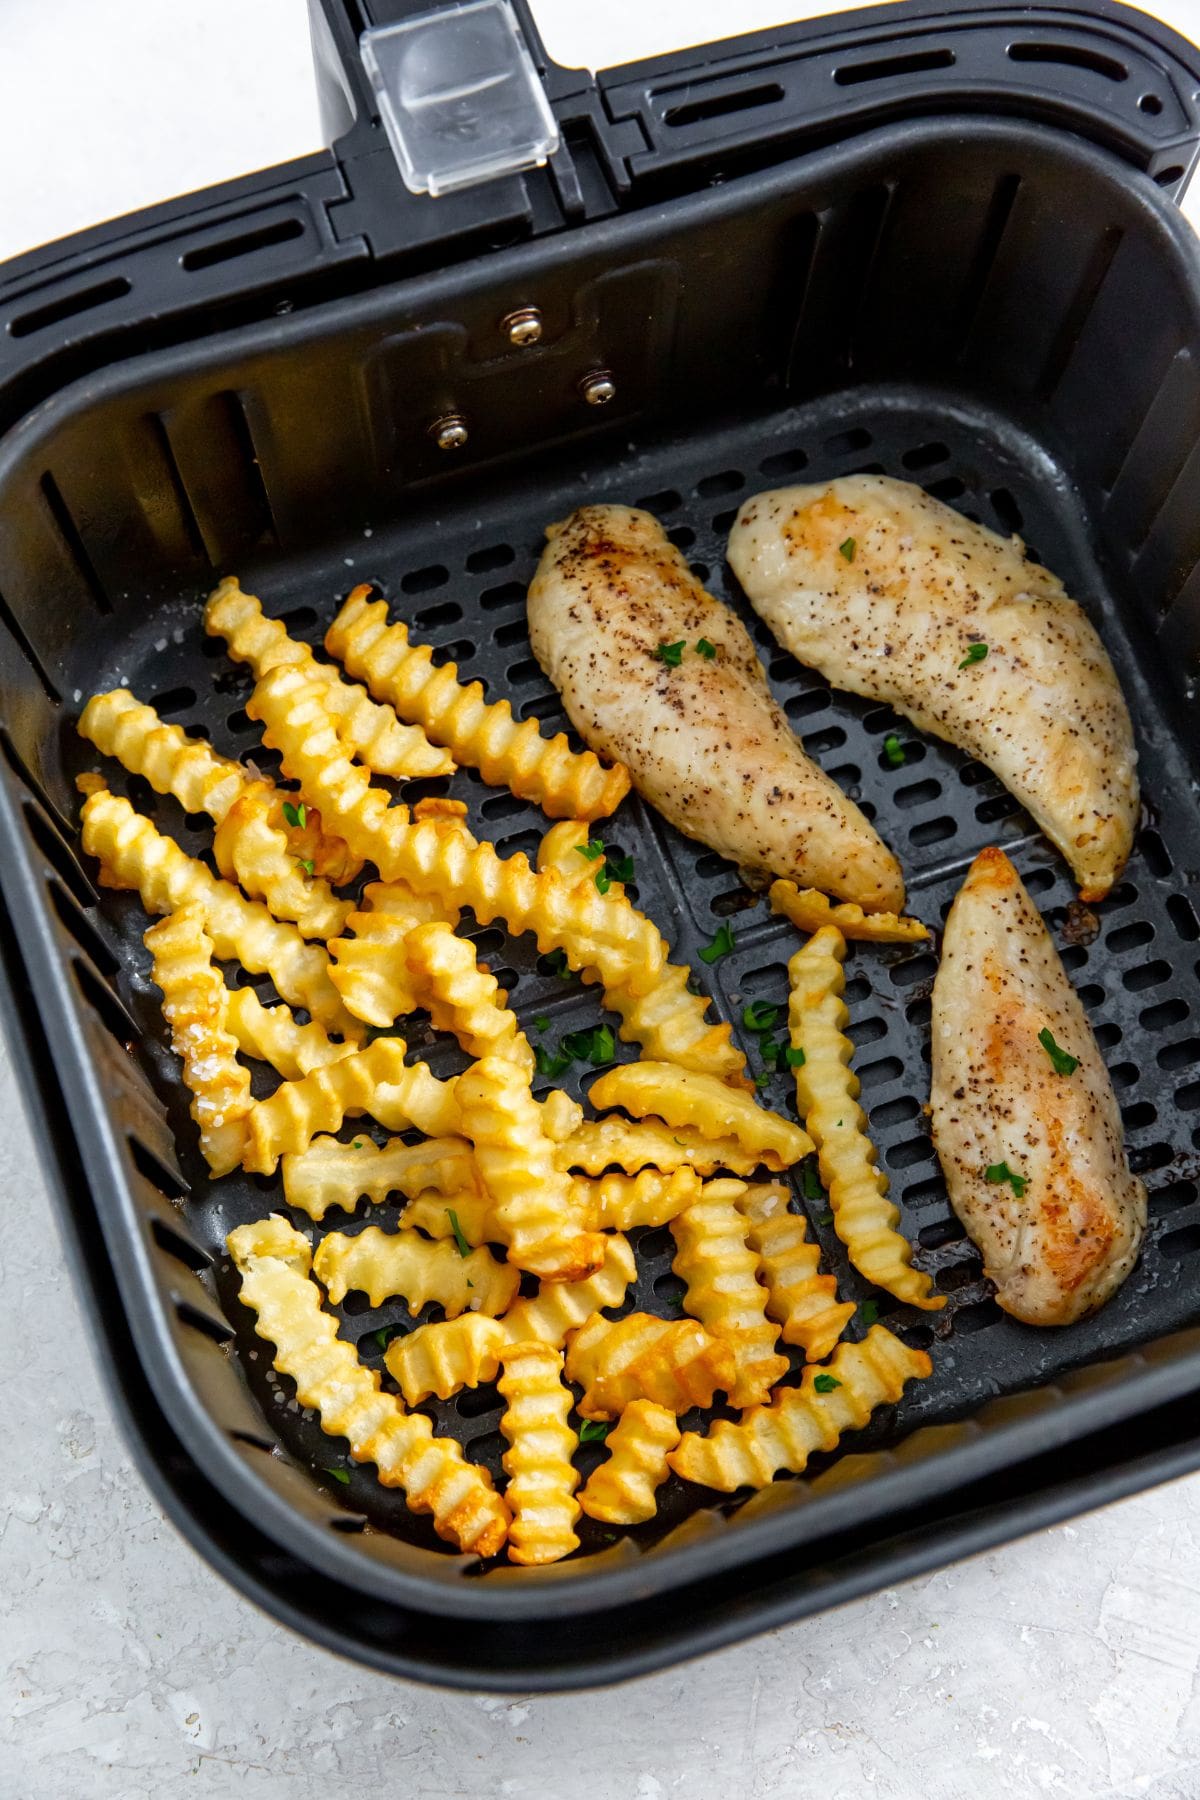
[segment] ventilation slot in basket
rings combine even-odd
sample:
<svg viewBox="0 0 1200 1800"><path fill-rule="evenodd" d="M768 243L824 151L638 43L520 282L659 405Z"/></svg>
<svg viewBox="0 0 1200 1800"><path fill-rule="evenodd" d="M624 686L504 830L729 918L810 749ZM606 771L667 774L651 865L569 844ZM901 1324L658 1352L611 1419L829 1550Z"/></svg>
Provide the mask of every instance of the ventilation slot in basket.
<svg viewBox="0 0 1200 1800"><path fill-rule="evenodd" d="M56 705L61 703L62 695L46 669L19 621L1 591L0 594L0 625L5 628L29 664L46 696Z"/></svg>
<svg viewBox="0 0 1200 1800"><path fill-rule="evenodd" d="M103 977L112 979L119 971L119 962L88 916L77 904L75 900L57 880L52 880L47 884L51 902L60 921L79 946L90 958Z"/></svg>
<svg viewBox="0 0 1200 1800"><path fill-rule="evenodd" d="M140 1176L169 1200L178 1201L187 1197L190 1190L183 1178L137 1138L129 1135L127 1141L132 1160Z"/></svg>
<svg viewBox="0 0 1200 1800"><path fill-rule="evenodd" d="M98 610L106 615L112 612L112 605L90 557L78 528L52 474L46 470L41 479L40 486L49 511L78 571Z"/></svg>
<svg viewBox="0 0 1200 1800"><path fill-rule="evenodd" d="M128 295L132 290L130 282L121 276L75 292L18 316L10 322L9 330L11 337L19 339Z"/></svg>
<svg viewBox="0 0 1200 1800"><path fill-rule="evenodd" d="M140 1032L121 1000L98 978L89 965L72 957L72 966L77 984L84 999L112 1036L124 1049L140 1040Z"/></svg>
<svg viewBox="0 0 1200 1800"><path fill-rule="evenodd" d="M290 218L199 247L184 254L181 260L182 268L189 273L195 273L257 252L302 237L305 229L304 222L297 218Z"/></svg>
<svg viewBox="0 0 1200 1800"><path fill-rule="evenodd" d="M834 71L834 82L841 86L855 85L902 76L950 68L955 65L956 59L954 52L946 46L924 51L913 52L865 62L841 66Z"/></svg>
<svg viewBox="0 0 1200 1800"><path fill-rule="evenodd" d="M97 903L97 897L71 849L47 816L32 802L26 801L22 809L30 834L37 848L83 908L89 909Z"/></svg>
<svg viewBox="0 0 1200 1800"><path fill-rule="evenodd" d="M1128 69L1117 60L1087 47L1062 43L1040 42L1019 42L1008 45L1008 58L1017 63L1054 65L1078 68L1098 75L1114 83L1124 82L1128 77Z"/></svg>
<svg viewBox="0 0 1200 1800"><path fill-rule="evenodd" d="M732 91L672 107L664 114L664 124L674 128L699 123L774 104L784 99L784 90L779 83L773 82L749 89Z"/></svg>
<svg viewBox="0 0 1200 1800"><path fill-rule="evenodd" d="M194 1273L203 1273L212 1267L212 1257L197 1244L163 1221L155 1218L150 1220L150 1230L156 1244L165 1252L170 1255Z"/></svg>

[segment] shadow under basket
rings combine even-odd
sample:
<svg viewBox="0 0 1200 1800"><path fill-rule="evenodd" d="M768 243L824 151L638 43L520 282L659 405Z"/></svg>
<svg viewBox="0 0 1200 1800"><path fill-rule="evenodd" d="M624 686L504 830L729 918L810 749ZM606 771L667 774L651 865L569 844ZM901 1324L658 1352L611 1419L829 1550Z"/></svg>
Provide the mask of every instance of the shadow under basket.
<svg viewBox="0 0 1200 1800"><path fill-rule="evenodd" d="M1192 237L1153 178L1064 132L1015 119L904 120L573 229L373 284L110 360L47 396L0 441L0 881L9 1024L99 1343L147 1478L184 1530L247 1592L321 1641L402 1674L467 1685L568 1687L636 1672L817 1608L1200 1462L1182 1410L1200 1388L1200 809L1194 752L1200 623L1200 273ZM905 866L913 910L937 926L978 849L1003 844L1049 920L1110 1066L1151 1218L1140 1266L1100 1314L1059 1333L1023 1328L999 1312L946 1198L926 1126L932 950L855 947L846 989L864 1103L908 1233L949 1304L925 1316L878 1295L881 1318L932 1354L935 1372L808 1478L722 1501L671 1478L656 1522L613 1542L586 1521L581 1552L552 1570L521 1571L454 1556L299 1410L239 1302L223 1241L231 1226L284 1206L278 1182L207 1180L160 1023L136 901L96 890L79 853L74 775L96 763L74 731L85 697L120 682L230 755L257 757L245 679L201 629L203 596L228 571L315 643L351 584L375 580L418 635L552 732L565 720L527 644L523 599L547 525L586 499L645 504L754 633L776 693L812 753L874 820ZM807 672L770 641L725 568L723 547L736 505L759 488L867 469L918 482L972 518L1019 535L1083 603L1112 652L1137 728L1146 811L1127 874L1094 918L1083 918L1062 861L988 771ZM603 831L636 861L638 898L736 1026L747 1000L783 1001L793 935L719 858L684 840L632 797ZM531 941L471 927L524 1024L546 1012L555 1034L601 1018L592 994L541 971ZM458 776L474 829L507 852L532 850L546 821L510 794ZM499 1403L491 1388L431 1408L437 1423L497 1471ZM654 1306L673 1290L669 1233L642 1233L635 1304ZM403 1308L353 1309L334 1308L368 1362ZM192 852L207 841L199 822L130 783L126 789ZM846 1297L870 1297L820 1213L813 1226ZM537 345L512 346L496 324L535 300L545 325ZM413 1047L441 1074L463 1066L453 1045L417 1030ZM467 420L467 446L448 455L427 428L450 410ZM737 949L708 971L696 954L728 918ZM602 411L581 401L580 380L609 369L616 395ZM794 1112L790 1079L771 1076L765 1101ZM895 730L907 759L894 769L882 747Z"/></svg>

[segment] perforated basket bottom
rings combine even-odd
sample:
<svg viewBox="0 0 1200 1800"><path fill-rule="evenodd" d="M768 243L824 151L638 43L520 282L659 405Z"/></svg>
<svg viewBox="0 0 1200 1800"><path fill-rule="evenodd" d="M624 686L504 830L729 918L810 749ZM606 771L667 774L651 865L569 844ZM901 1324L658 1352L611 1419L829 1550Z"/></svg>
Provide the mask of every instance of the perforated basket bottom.
<svg viewBox="0 0 1200 1800"><path fill-rule="evenodd" d="M846 1297L877 1300L880 1318L933 1353L934 1375L873 1421L853 1447L884 1445L906 1429L967 1414L985 1398L1042 1384L1069 1369L1196 1320L1199 1234L1200 926L1185 889L1200 864L1193 774L1156 697L1153 660L1126 628L1091 554L1077 495L1041 449L1004 421L928 392L895 389L843 395L766 419L553 464L541 479L491 482L431 505L409 498L405 520L305 561L276 559L237 571L297 633L317 642L344 592L357 580L376 580L415 633L551 731L565 726L559 701L529 653L523 601L547 524L587 499L638 502L660 516L710 589L736 606L755 634L777 695L810 752L875 821L906 869L912 911L939 925L975 852L997 842L1013 856L1052 930L1094 1025L1120 1099L1133 1164L1150 1189L1150 1224L1142 1259L1124 1288L1096 1317L1061 1332L1031 1330L1004 1317L981 1278L980 1261L949 1206L927 1129L930 987L937 961L932 949L852 948L846 990L864 1104L908 1234L950 1303L934 1321L873 1291L848 1265L821 1201L808 1204L810 1223ZM971 517L1023 536L1098 622L1121 675L1138 730L1147 813L1127 875L1095 917L1081 914L1066 867L987 770L872 704L838 693L779 649L749 610L724 563L724 542L739 500L762 487L865 470L915 480ZM346 1510L435 1549L444 1545L304 1414L253 1329L222 1246L231 1227L283 1206L280 1182L259 1177L207 1183L140 942L146 919L129 896L105 896L119 942L121 994L145 1031L145 1053L173 1123L193 1195L185 1204L192 1228L218 1259L217 1281L251 1385L283 1447L317 1471ZM637 897L736 1028L746 1000L786 1001L786 961L798 938L742 885L729 863L680 837L633 796L602 833L637 860ZM78 662L79 695L122 682L225 752L271 767L243 710L249 681L203 633L196 593L156 610L103 668ZM539 971L533 943L490 928L471 931L530 1033L538 1014L551 1018L547 1041L602 1017L592 992ZM465 773L422 790L449 790L469 801L472 828L506 852L534 852L547 822L537 810ZM499 1476L498 1396L487 1386L428 1409L438 1425ZM680 1292L669 1229L635 1233L639 1278L624 1307L657 1310ZM336 1310L342 1331L371 1366L381 1367L380 1330L407 1322L402 1302L371 1310L357 1294ZM661 1492L659 1519L636 1534L649 1544L713 1498L672 1479ZM207 830L134 780L127 790L192 852L209 842ZM409 1044L442 1075L464 1066L457 1047L414 1022ZM396 1223L399 1207L362 1204L355 1215L331 1212L323 1230ZM708 970L695 954L726 918L736 931L736 951ZM795 1115L791 1078L773 1076L764 1101ZM95 762L69 733L61 749L70 774ZM894 730L906 750L903 767L890 767L881 746ZM583 1552L612 1535L582 1520ZM579 1461L585 1475L602 1453L585 1447ZM562 1084L579 1095L578 1068Z"/></svg>

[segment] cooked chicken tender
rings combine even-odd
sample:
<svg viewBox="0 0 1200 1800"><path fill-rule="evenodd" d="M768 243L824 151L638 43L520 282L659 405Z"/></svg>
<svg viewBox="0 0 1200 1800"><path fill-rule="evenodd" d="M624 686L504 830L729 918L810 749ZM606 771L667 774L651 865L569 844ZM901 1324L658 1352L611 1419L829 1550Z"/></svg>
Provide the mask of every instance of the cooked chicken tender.
<svg viewBox="0 0 1200 1800"><path fill-rule="evenodd" d="M752 879L778 875L873 910L898 910L905 894L899 865L860 811L807 756L772 695L749 635L733 613L704 589L651 514L622 506L585 506L548 531L549 542L529 592L529 625L534 654L562 694L570 720L590 748L626 763L638 790L676 827L738 863Z"/></svg>
<svg viewBox="0 0 1200 1800"><path fill-rule="evenodd" d="M991 847L978 855L948 915L933 997L932 1132L954 1208L981 1252L1000 1305L1015 1317L1033 1325L1068 1325L1108 1300L1134 1267L1146 1222L1146 1192L1127 1164L1118 1105L1090 1025L1047 931L1010 860Z"/></svg>
<svg viewBox="0 0 1200 1800"><path fill-rule="evenodd" d="M1116 881L1129 855L1138 811L1137 761L1128 711L1106 650L1088 619L1051 572L1027 559L1019 538L1007 541L906 482L862 475L762 493L742 505L729 538L728 558L752 604L789 652L842 688L887 703L923 730L945 738L988 766L1017 797L1070 864L1086 901L1102 899Z"/></svg>

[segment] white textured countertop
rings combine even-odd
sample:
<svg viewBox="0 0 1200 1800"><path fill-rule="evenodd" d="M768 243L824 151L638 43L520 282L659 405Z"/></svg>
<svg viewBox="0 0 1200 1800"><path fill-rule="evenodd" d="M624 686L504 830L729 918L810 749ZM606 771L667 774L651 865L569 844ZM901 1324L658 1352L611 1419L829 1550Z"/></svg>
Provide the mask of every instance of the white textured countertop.
<svg viewBox="0 0 1200 1800"><path fill-rule="evenodd" d="M576 1697L507 1699L453 1695L397 1683L339 1661L287 1634L230 1591L165 1524L127 1459L99 1384L6 1054L0 1046L0 1359L8 1423L0 1485L0 1800L156 1800L240 1794L251 1800L449 1800L457 1796L539 1800L758 1800L814 1794L825 1800L988 1800L1025 1795L1198 1800L1200 1777L1200 1477L1149 1494L973 1562L629 1687ZM0 257L125 208L307 150L318 142L300 0L106 0L3 0L0 4L0 146L9 175L0 209ZM788 1L608 0L584 25L579 0L542 0L549 46L565 61L610 61L790 16ZM1197 0L1180 0L1162 13L1197 32Z"/></svg>

